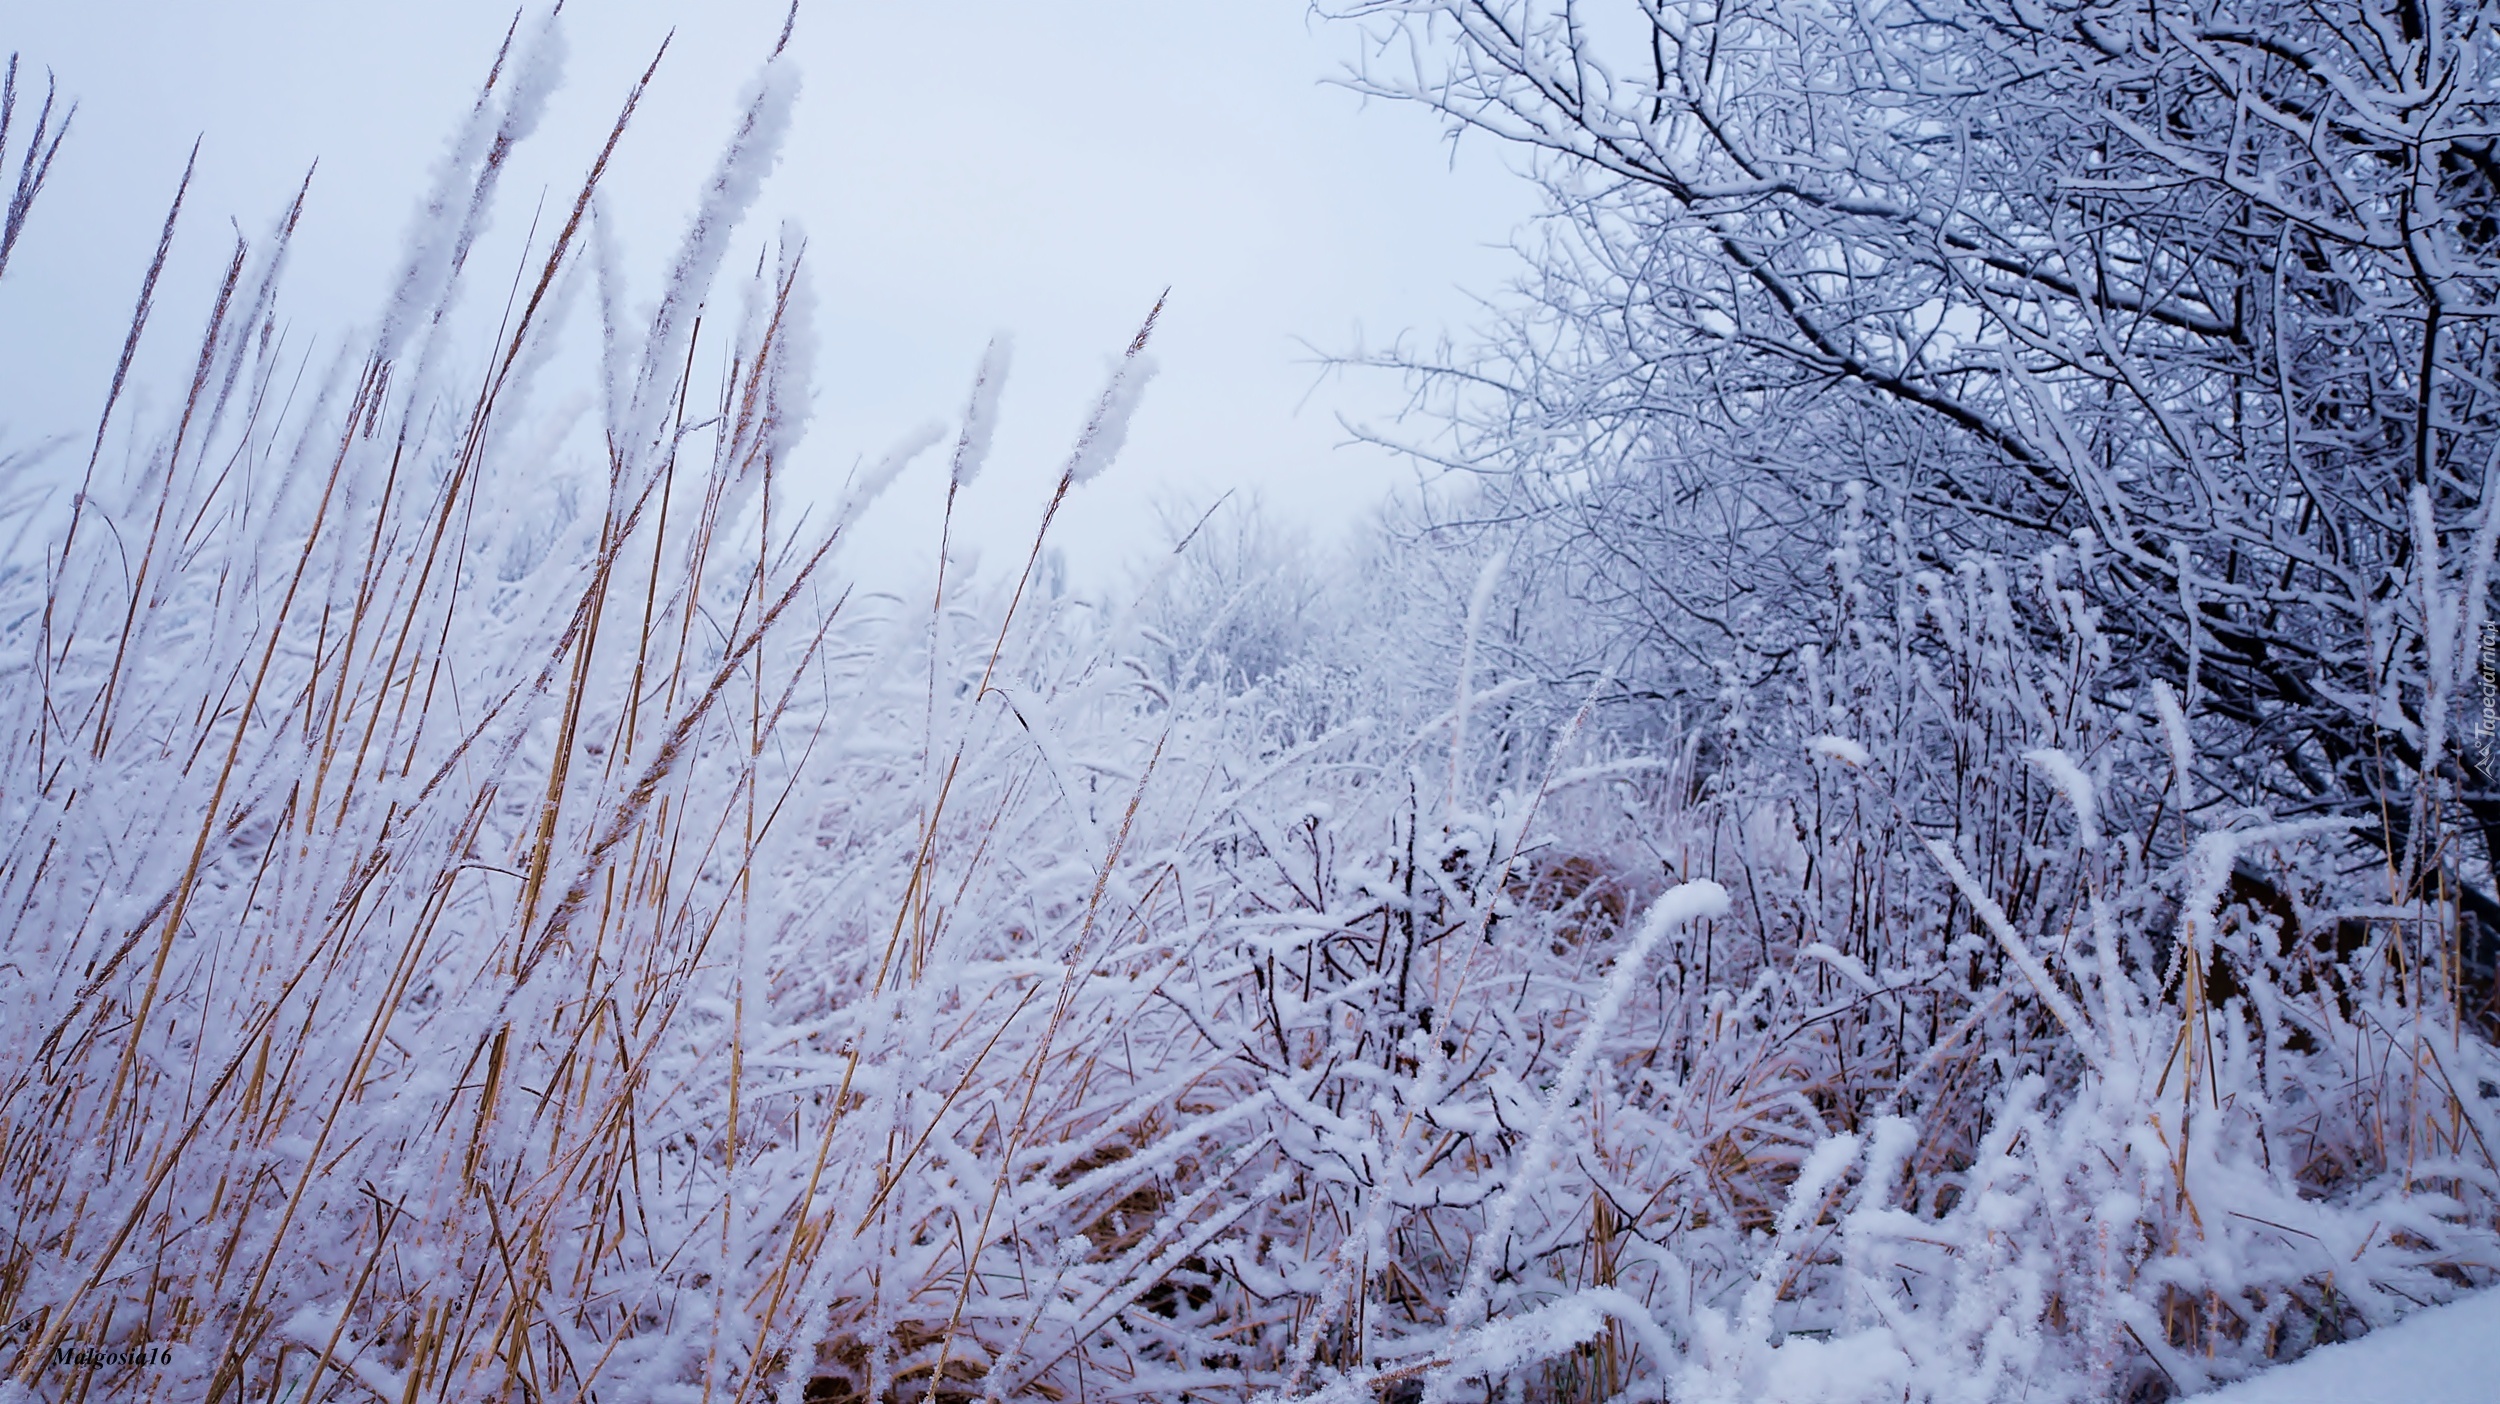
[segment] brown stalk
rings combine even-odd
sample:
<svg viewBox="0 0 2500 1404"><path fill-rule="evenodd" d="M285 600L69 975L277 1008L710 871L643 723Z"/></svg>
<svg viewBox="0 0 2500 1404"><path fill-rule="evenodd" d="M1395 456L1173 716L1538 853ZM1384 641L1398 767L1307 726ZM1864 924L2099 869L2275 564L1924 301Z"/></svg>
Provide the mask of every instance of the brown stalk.
<svg viewBox="0 0 2500 1404"><path fill-rule="evenodd" d="M216 299L174 440L167 453L162 489L138 570L129 585L125 617L94 715L92 757L101 760L109 744L111 709L131 639L137 631L140 607L163 535L179 472L180 453L211 370L218 341L245 258L246 245L238 238Z"/></svg>
<svg viewBox="0 0 2500 1404"><path fill-rule="evenodd" d="M353 422L334 457L315 516L281 601L232 738L197 833L176 896L167 915L145 992L134 1016L103 1119L110 1124L137 1056L148 1017L158 994L163 972L190 898L209 839L216 826L216 816L235 769L259 693L266 680L297 592L310 568L354 432ZM379 371L369 366L358 400L373 384Z"/></svg>

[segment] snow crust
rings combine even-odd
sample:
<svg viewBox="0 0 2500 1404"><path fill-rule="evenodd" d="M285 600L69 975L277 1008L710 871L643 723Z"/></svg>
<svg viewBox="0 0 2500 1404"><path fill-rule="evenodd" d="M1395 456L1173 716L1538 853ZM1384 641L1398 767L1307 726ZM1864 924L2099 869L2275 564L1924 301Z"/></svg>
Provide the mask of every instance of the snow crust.
<svg viewBox="0 0 2500 1404"><path fill-rule="evenodd" d="M2296 1361L2204 1396L2210 1404L2486 1404L2500 1396L2500 1288L2419 1312L2357 1340L2321 1347Z"/></svg>

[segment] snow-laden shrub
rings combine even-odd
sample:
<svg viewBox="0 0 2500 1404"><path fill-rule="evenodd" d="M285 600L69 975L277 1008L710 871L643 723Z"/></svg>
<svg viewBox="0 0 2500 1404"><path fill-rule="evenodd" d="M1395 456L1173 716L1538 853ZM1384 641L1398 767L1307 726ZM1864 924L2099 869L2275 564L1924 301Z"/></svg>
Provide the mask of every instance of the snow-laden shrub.
<svg viewBox="0 0 2500 1404"><path fill-rule="evenodd" d="M2500 1212L2494 1050L2471 1030L2456 907L2433 900L2393 901L2411 886L2342 822L2281 822L2208 787L2189 707L2162 684L2129 688L2113 673L2071 551L2020 564L1972 561L1954 576L1891 568L1886 589L1861 581L1855 535L1836 561L1841 602L1831 652L1810 660L1789 744L1804 740L1787 794L1801 846L1753 915L1831 971L1823 1003L1779 1022L1820 1029L1829 1131L1790 1192L1752 1283L1680 1369L1691 1398L1985 1398L2197 1390L2491 1278ZM1823 1338L1774 1343L1805 1321Z"/></svg>
<svg viewBox="0 0 2500 1404"><path fill-rule="evenodd" d="M1524 860L1534 793L1432 824L1412 871L1433 877L1426 901L1392 886L1393 924L1416 912L1465 976L1415 996L1401 964L1349 960L1331 1038L1274 1075L1277 1100L1305 1126L1285 1143L1346 1229L1319 1278L1320 1325L1294 1360L1334 1398L1416 1387L1441 1397L1819 1399L2097 1398L2198 1390L2490 1279L2500 1238L2494 1050L2472 1031L2455 907L2419 898L2342 822L2283 822L2213 792L2198 761L2194 702L2114 674L2072 552L1923 572L1903 540L1874 568L1854 527L1835 557L1828 643L1802 661L1794 691L1731 707L1719 797L1672 810L1689 778L1651 788L1640 828L1669 878L1708 873L1728 894L1721 919L1584 944L1532 935L1562 924L1483 875ZM1353 896L1332 910L1342 929L1374 918Z"/></svg>

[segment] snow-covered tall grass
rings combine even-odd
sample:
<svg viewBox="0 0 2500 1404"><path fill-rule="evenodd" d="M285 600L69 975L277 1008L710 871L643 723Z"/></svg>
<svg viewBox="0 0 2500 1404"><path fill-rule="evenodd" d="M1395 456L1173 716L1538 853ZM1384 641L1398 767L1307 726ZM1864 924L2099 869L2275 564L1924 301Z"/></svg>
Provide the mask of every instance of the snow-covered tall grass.
<svg viewBox="0 0 2500 1404"><path fill-rule="evenodd" d="M849 596L827 569L853 516L913 447L862 478L828 522L790 508L787 461L808 402L804 242L786 233L741 287L717 276L773 151L794 83L779 55L765 65L649 315L627 321L606 260L597 187L634 103L529 266L489 359L466 364L450 329L503 163L542 110L563 50L552 20L511 42L440 169L374 337L300 373L272 332L292 209L258 248L238 244L177 411L134 430L126 460L96 449L74 493L27 502L43 560L11 563L5 590L6 1075L0 1316L12 1321L10 1390L84 1394L56 1351L165 1347L170 1359L101 1382L167 1398L790 1395L856 1356L863 1382L945 1378L1002 1328L991 1272L1035 1245L1034 1187L1176 1097L1165 1018L1123 1009L1121 1070L1104 1061L1106 1030L1176 893L1128 822L1155 740L1048 604L969 582L922 606ZM1059 484L1102 469L1130 397L1112 393ZM568 327L594 328L600 355L565 354Z"/></svg>
<svg viewBox="0 0 2500 1404"><path fill-rule="evenodd" d="M1290 654L1269 609L1250 648L1236 625L1255 570L1151 571L1142 597L1088 603L1034 579L1060 500L1107 470L1148 367L1149 316L1064 464L1017 578L950 572L909 598L846 589L839 547L864 503L922 450L951 443L950 494L977 490L1005 356L983 358L963 424L914 436L820 517L792 505L812 352L804 239L741 233L796 85L780 55L765 64L650 312L626 313L596 194L633 107L532 255L491 356L474 361L450 329L504 160L535 124L563 53L552 21L517 33L437 174L377 331L305 370L272 332L293 212L232 255L181 398L163 416L96 434L72 493L15 496L0 530L43 547L0 569L0 1357L7 1398L522 1400L2067 1399L2195 1390L2493 1276L2500 1066L2463 1016L2453 911L2392 903L2342 831L2244 812L2198 789L2196 697L2115 687L2071 557L1922 573L1902 545L1851 534L1793 693L1731 679L1726 720L1657 756L1603 720L1620 680L1529 683L1490 640L1507 575L1480 563ZM2416 585L2425 617L2470 598L2431 566Z"/></svg>

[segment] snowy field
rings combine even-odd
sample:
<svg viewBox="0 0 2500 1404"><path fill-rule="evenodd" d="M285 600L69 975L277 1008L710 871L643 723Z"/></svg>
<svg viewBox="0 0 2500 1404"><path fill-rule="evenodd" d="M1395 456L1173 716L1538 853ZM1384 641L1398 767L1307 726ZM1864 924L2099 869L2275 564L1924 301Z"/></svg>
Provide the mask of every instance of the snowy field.
<svg viewBox="0 0 2500 1404"><path fill-rule="evenodd" d="M2215 1404L2484 1404L2500 1386L2500 1294L2486 1291L2454 1303L2428 1309L2359 1340L2322 1347L2300 1361L2206 1396Z"/></svg>
<svg viewBox="0 0 2500 1404"><path fill-rule="evenodd" d="M311 188L233 217L170 197L91 423L0 440L0 1401L1251 1404L2031 1404L2489 1398L2500 1258L2500 589L2500 7L2285 3L1380 0L1326 18L1363 39L1349 83L1513 150L1545 208L1479 329L1366 356L1413 390L1393 436L1429 477L1326 537L1239 499L1180 513L1115 569L1069 570L1067 514L1148 487L1127 453L1170 355L1161 300L1105 339L1055 438L1005 432L1024 353L999 336L921 426L858 458L822 452L823 387L878 351L840 334L816 245L768 201L802 98L791 28L759 43L704 173L637 263L605 182L643 153L641 67L570 147L548 125L584 14L524 12L425 179L378 301L299 307L287 277ZM24 64L0 104L0 309L79 146ZM977 505L1013 519L1012 550L957 534ZM937 506L908 531L875 511L903 483ZM543 143L566 175L542 193L514 172Z"/></svg>

